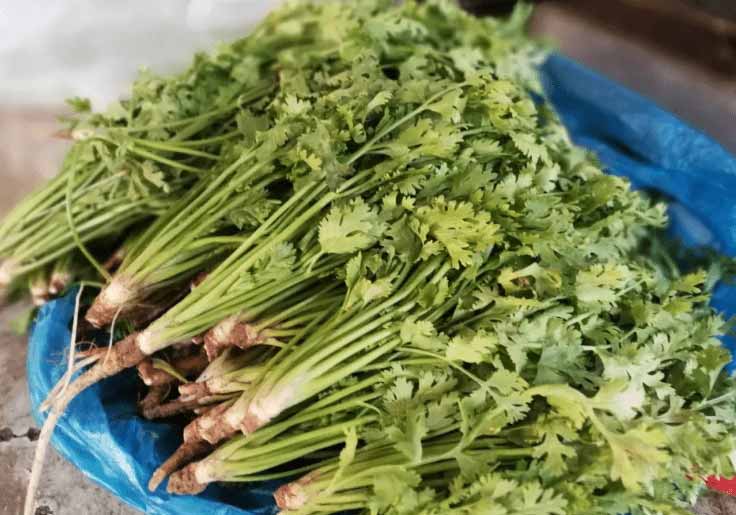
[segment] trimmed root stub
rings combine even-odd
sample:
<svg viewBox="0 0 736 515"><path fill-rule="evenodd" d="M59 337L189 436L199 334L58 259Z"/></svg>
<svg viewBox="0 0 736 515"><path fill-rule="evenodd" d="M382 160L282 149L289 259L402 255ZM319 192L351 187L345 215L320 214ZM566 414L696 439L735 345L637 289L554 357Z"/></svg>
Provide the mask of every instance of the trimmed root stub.
<svg viewBox="0 0 736 515"><path fill-rule="evenodd" d="M202 416L217 408L219 405L215 404L213 405L202 405L198 407L193 410L194 414L198 416Z"/></svg>
<svg viewBox="0 0 736 515"><path fill-rule="evenodd" d="M138 364L137 368L138 374L144 384L151 387L161 385L169 384L178 380L175 377L170 375L166 371L155 368L151 358L148 358Z"/></svg>
<svg viewBox="0 0 736 515"><path fill-rule="evenodd" d="M196 477L196 463L192 463L180 470L172 474L168 481L167 492L174 494L187 495L197 495L206 489L208 483L200 483Z"/></svg>
<svg viewBox="0 0 736 515"><path fill-rule="evenodd" d="M249 408L244 411L238 403L232 404L228 402L224 402L196 418L185 427L183 433L185 441L206 441L214 445L235 434L239 431L246 435L250 434L269 423L274 415L268 414L264 417L252 412Z"/></svg>
<svg viewBox="0 0 736 515"><path fill-rule="evenodd" d="M274 497L277 507L282 510L297 510L304 506L308 500L308 496L304 487L318 478L319 474L318 471L313 471L293 482L280 486L274 493Z"/></svg>
<svg viewBox="0 0 736 515"><path fill-rule="evenodd" d="M144 417L149 420L152 420L171 417L181 413L190 412L195 408L199 406L199 400L184 400L178 399L165 403L160 403L154 406L142 407L142 413Z"/></svg>
<svg viewBox="0 0 736 515"><path fill-rule="evenodd" d="M139 407L144 416L149 411L161 405L168 394L170 390L169 385L156 385L149 388L149 389L146 395L139 403Z"/></svg>
<svg viewBox="0 0 736 515"><path fill-rule="evenodd" d="M49 293L52 295L57 295L64 291L72 282L72 274L69 272L56 271L52 273L49 284Z"/></svg>
<svg viewBox="0 0 736 515"><path fill-rule="evenodd" d="M48 302L50 298L50 291L48 283L44 281L38 281L33 283L30 287L30 292L32 300L33 305L37 307L42 306Z"/></svg>
<svg viewBox="0 0 736 515"><path fill-rule="evenodd" d="M164 370L156 368L151 357L140 363L137 368L141 380L148 386L167 384L172 384L178 382L179 380ZM182 357L172 360L171 366L177 371L185 377L189 377L200 374L206 367L208 363L207 356L201 352Z"/></svg>
<svg viewBox="0 0 736 515"><path fill-rule="evenodd" d="M242 418L239 428L245 434L250 434L254 432L267 424L271 420L269 419L265 420L249 412Z"/></svg>
<svg viewBox="0 0 736 515"><path fill-rule="evenodd" d="M185 442L191 442L206 441L213 445L233 435L237 432L238 428L230 424L224 414L230 407L230 403L223 403L208 411L191 422L184 429L183 436Z"/></svg>
<svg viewBox="0 0 736 515"><path fill-rule="evenodd" d="M118 312L123 312L122 308L131 303L135 296L135 289L124 280L116 276L108 285L104 287L95 299L85 315L85 319L93 325L98 328L104 327L111 323L113 319Z"/></svg>
<svg viewBox="0 0 736 515"><path fill-rule="evenodd" d="M153 474L148 484L149 491L155 491L164 479L184 466L208 453L212 450L213 446L206 442L200 441L195 442L184 442Z"/></svg>
<svg viewBox="0 0 736 515"><path fill-rule="evenodd" d="M197 400L208 396L212 393L207 382L203 381L204 382L196 382L179 385L179 392L181 400Z"/></svg>
<svg viewBox="0 0 736 515"><path fill-rule="evenodd" d="M88 372L93 372L100 366L101 379L118 373L128 368L135 366L148 356L138 347L138 332L129 335L113 345L112 349L106 350L106 355Z"/></svg>
<svg viewBox="0 0 736 515"><path fill-rule="evenodd" d="M244 349L263 341L263 336L251 325L247 323L239 321L236 317L229 317L219 323L205 334L204 339L204 344L209 360L212 361L222 353L226 348L234 346Z"/></svg>

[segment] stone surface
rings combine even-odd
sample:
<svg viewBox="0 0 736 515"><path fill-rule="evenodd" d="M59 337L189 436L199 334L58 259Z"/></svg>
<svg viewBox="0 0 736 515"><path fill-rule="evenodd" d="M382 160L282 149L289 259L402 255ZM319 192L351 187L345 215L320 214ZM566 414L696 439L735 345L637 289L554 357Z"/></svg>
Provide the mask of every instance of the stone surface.
<svg viewBox="0 0 736 515"><path fill-rule="evenodd" d="M26 485L29 477L38 430L30 414L29 398L25 378L26 337L13 334L9 329L9 324L29 307L24 304L17 304L0 309L0 374L6 386L0 406L0 475L3 479L3 486L0 490L0 515L18 515L22 511ZM79 515L130 515L138 512L123 504L106 491L92 482L73 466L62 458L52 449L48 453L36 504L36 515L62 515L72 513Z"/></svg>
<svg viewBox="0 0 736 515"><path fill-rule="evenodd" d="M732 497L727 495L714 492L710 492L699 500L698 504L695 509L695 513L698 515L736 515L736 497Z"/></svg>

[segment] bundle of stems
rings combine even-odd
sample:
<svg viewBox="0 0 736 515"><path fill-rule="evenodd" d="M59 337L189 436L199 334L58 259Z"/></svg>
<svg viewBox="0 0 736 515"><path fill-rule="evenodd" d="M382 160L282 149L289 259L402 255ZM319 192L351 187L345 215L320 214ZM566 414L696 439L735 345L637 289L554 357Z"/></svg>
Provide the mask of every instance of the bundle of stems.
<svg viewBox="0 0 736 515"><path fill-rule="evenodd" d="M221 259L233 250L229 244L246 240L241 231L257 229L290 193L287 177L291 172L292 158L309 128L308 121L295 94L305 95L303 83L298 88L289 80L290 76L300 74L308 76L323 70L322 49L334 46L335 35L325 27L314 27L302 36L268 36L272 41L261 41L274 29L273 22L285 23L281 17L275 16L252 35L239 43L253 53L242 58L259 58L259 74L279 76L276 87L249 110L239 112L235 118L219 122L222 126L237 125L235 137L220 145L218 161L204 178L160 216L147 230L136 247L129 249L112 280L102 291L87 313L86 319L98 327L108 325L116 313L124 317L145 308L147 298L167 288L174 282L181 283L216 261L202 250L211 246ZM308 13L314 9L304 6L295 10L304 17L299 21L312 27ZM297 63L290 62L295 51L305 56Z"/></svg>
<svg viewBox="0 0 736 515"><path fill-rule="evenodd" d="M300 101L287 91L274 132L288 134L288 128L297 123L300 135L293 146L284 149L283 164L289 164L293 193L189 294L143 331L129 336L111 350L112 357L92 369L68 390L69 396L100 379L139 362L146 356L199 334L232 315L249 312L254 291L241 292L243 279L264 263L273 261L281 248L290 244L299 255L296 261L319 260L319 264L305 270L293 269L293 277L287 275L267 285L271 292L300 287L295 283L301 276L318 278L317 270L334 270L342 255L376 241L375 233L382 225L368 229L368 233L353 238L359 241L356 249L352 239L345 251L338 241L334 246L336 258L324 254L332 248L317 239L314 226L331 205L392 187L400 189L402 180L421 180L432 175L438 168L430 162L452 159L462 135L449 120L439 120L437 112L457 110L456 105L477 102L480 109L483 92L495 81L480 76L473 82L460 82L439 76L433 84L427 84L424 95L417 98L414 79L407 79L405 86L384 76L373 52L366 52L362 59L336 59L334 77L320 77L321 90L311 109L309 103ZM396 94L381 100L385 114L379 119L370 139L351 152L345 141L331 137L330 132L350 124L358 116L366 116L374 109L375 99L387 87ZM377 92L355 98L349 106L344 103L345 96L358 87ZM358 212L367 208L359 199L345 208ZM351 121L335 114L352 108ZM338 209L332 216L338 224L345 219ZM256 150L245 154L243 159L259 157ZM401 97L410 94L416 98L407 104ZM354 138L343 130L339 138ZM340 154L341 147L346 151L343 159ZM286 144L283 136L277 143ZM471 90L465 99L464 90ZM396 153L395 157L379 158ZM368 216L377 216L369 209ZM285 265L291 260L281 258Z"/></svg>
<svg viewBox="0 0 736 515"><path fill-rule="evenodd" d="M68 134L75 142L67 156L58 175L15 207L0 223L0 288L7 290L16 279L56 261L78 248L96 267L101 277L108 280L109 274L96 262L107 260L105 253L96 255L87 248L90 243L125 233L126 229L141 221L149 222L158 215L169 212L171 206L219 162L221 153L230 148L229 142L245 139L254 129L248 106L272 93L276 78L272 69L280 51L305 51L323 46L320 41L282 31L274 33L272 23L288 22L290 16L310 10L304 7L266 24L250 36L221 47L212 55L197 55L192 66L181 75L165 78L157 77L144 70L132 88L130 98L114 104L105 113L91 113L89 101L74 98L70 102L77 114L69 120Z"/></svg>
<svg viewBox="0 0 736 515"><path fill-rule="evenodd" d="M92 281L97 277L94 269L79 252L72 251L63 255L52 263L41 268L36 269L27 274L29 292L34 306L41 306L53 298L60 295L75 282L87 280Z"/></svg>
<svg viewBox="0 0 736 515"><path fill-rule="evenodd" d="M123 136L110 137L97 132L85 135L85 139L74 144L57 176L11 211L0 225L1 285L6 289L14 279L44 267L79 249L95 264L104 278L107 274L88 250L88 244L122 234L130 227L165 211L172 202L203 175L217 156L188 145L201 143L209 137L173 143L161 143ZM258 86L240 100L245 103L268 92L271 86ZM195 136L206 130L201 118L184 126L178 134L196 126ZM112 133L125 130L117 127L104 130Z"/></svg>
<svg viewBox="0 0 736 515"><path fill-rule="evenodd" d="M276 504L284 512L302 515L324 513L336 513L365 508L374 498L373 488L378 475L383 474L392 479L398 475L405 482L408 476L411 480L420 481L437 489L444 488L449 490L453 480L457 479L460 466L453 453L461 441L460 432L454 432L431 443L424 443L422 459L413 462L391 445L367 447L358 450L348 466L343 466L336 460L323 464L298 480L280 487L275 494ZM533 447L504 446L497 437L479 440L464 450L464 455L481 467L495 470L497 474L510 479L516 476L513 472L515 464L531 457L534 452ZM436 507L420 506L428 513L455 513L452 511L442 511ZM555 500L558 508L565 506L559 495ZM464 509L473 508L473 502L462 505ZM396 495L390 502L397 503L402 500ZM458 506L453 506L458 514L463 512ZM407 494L412 495L412 491L408 489ZM429 499L421 499L428 504Z"/></svg>

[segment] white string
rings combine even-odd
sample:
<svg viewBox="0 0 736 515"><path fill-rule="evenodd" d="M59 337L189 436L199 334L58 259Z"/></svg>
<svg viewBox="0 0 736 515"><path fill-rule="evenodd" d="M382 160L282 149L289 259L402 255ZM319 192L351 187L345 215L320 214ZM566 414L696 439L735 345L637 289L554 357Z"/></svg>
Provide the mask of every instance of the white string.
<svg viewBox="0 0 736 515"><path fill-rule="evenodd" d="M114 343L114 338L115 324L118 317L123 307L121 304L118 308L111 322L110 335L108 347L103 362L103 366L107 361Z"/></svg>

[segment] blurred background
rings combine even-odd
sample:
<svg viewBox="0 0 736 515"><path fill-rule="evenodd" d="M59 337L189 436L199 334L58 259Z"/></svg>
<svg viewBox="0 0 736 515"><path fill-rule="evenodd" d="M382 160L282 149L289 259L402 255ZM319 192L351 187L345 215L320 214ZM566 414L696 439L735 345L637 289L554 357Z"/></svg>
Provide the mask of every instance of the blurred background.
<svg viewBox="0 0 736 515"><path fill-rule="evenodd" d="M217 42L242 34L282 0L137 0L99 3L93 0L37 0L33 2L13 2L6 0L0 3L0 159L5 188L0 189L0 211L55 169L66 142L51 140L57 114L64 112L63 99L72 96L89 97L98 110L127 91L128 84L142 65L162 73L180 69L187 64L193 51L211 49ZM736 0L539 0L531 24L531 32L573 58L651 98L736 153ZM467 9L480 14L503 14L512 8L515 0L459 0Z"/></svg>
<svg viewBox="0 0 736 515"><path fill-rule="evenodd" d="M242 35L282 0L129 0L125 2L102 2L91 0L36 0L32 2L0 0L0 214L44 179L54 174L69 142L56 136L56 118L65 112L63 99L73 96L89 97L97 110L124 94L141 65L162 73L178 71L189 62L194 51L211 49L217 42ZM736 0L538 0L529 31L565 54L648 97L706 133L736 155ZM24 379L25 338L11 335L7 327L18 308L0 309L0 374L11 387L0 407L0 477L4 477L4 488L0 492L0 515L18 513L30 467L35 431L30 417ZM79 472L53 455L41 487L44 497L37 515L68 513L114 515L133 513L97 487L84 480ZM480 14L503 14L513 8L513 0L459 0L467 9ZM706 500L700 509L702 514L736 514L736 508L721 497Z"/></svg>
<svg viewBox="0 0 736 515"><path fill-rule="evenodd" d="M7 0L0 2L0 156L4 188L0 188L0 212L54 170L67 143L53 138L56 116L64 111L63 99L72 96L89 97L98 110L124 93L141 65L162 73L178 70L187 64L193 51L211 49L217 42L242 34L282 0L136 0L102 3L92 0L39 0L24 3ZM573 58L651 98L736 153L736 0L539 0L530 27L531 32ZM481 14L503 14L512 8L515 0L460 0L468 10Z"/></svg>

